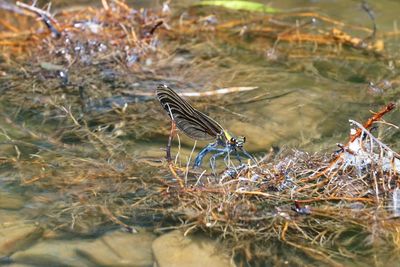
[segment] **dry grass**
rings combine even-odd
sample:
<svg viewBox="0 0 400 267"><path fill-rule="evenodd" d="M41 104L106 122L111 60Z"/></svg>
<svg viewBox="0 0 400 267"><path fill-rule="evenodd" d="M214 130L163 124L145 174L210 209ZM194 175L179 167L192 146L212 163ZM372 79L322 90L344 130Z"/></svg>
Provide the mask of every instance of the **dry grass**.
<svg viewBox="0 0 400 267"><path fill-rule="evenodd" d="M231 74L218 72L218 57L207 60L195 58L190 62L191 68L171 63L174 49L187 38L197 37L210 47L218 49L207 39L211 34L219 42L247 44L246 38L254 38L249 47L258 53L265 53L265 47L258 44L267 42L270 48L266 60L279 60L279 56L297 58L323 57L336 59L344 45L354 48L342 52L361 62L387 58L382 45L383 39L397 34L381 34L376 39L365 40L347 35L344 29L370 35L371 30L342 23L315 13L306 13L264 16L245 20L226 19L215 25L209 24L192 10L190 19L178 19L160 11L133 10L121 1L110 1L107 6L59 12L52 24L61 35L56 38L42 22L36 20L37 15L7 13L0 25L7 30L0 34L6 76L2 77L1 137L3 152L1 160L7 184L20 186L33 193L32 202L44 209L32 216L55 230L91 235L113 225L118 225L130 230L138 226L152 226L159 232L182 227L188 234L199 229L224 240L236 255L255 265L260 260L284 264L282 258L292 262L300 260L298 255L305 256L299 264L312 264L317 260L333 266L365 260L366 265L373 256L363 257L375 252L378 266L394 250L399 250L399 223L393 213L393 192L399 188L397 154L371 134L370 130L390 108L378 112L363 128L356 125L358 131L336 155L287 150L277 154L272 152L259 160L258 165L246 164L239 166L230 165L216 176L153 158L143 158L134 150L138 138L149 138L169 132L166 126L160 127L158 120L164 117L151 101L154 87L160 80L191 88L205 81L221 82L216 76L230 77L232 82L245 76L248 82L262 79L244 64L238 73ZM306 22L315 17L324 23L318 27ZM159 46L160 39L174 43ZM198 47L185 46L195 52ZM354 151L355 142L361 150ZM229 101L236 103L234 95Z"/></svg>

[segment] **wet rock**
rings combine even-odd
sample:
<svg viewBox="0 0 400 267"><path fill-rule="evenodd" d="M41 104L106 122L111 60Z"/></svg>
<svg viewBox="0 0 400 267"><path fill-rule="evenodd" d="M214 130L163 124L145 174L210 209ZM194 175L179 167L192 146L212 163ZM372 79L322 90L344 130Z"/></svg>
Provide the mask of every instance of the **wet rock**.
<svg viewBox="0 0 400 267"><path fill-rule="evenodd" d="M11 221L9 222L3 222L0 226L0 258L8 256L17 251L25 248L32 244L39 238L40 238L43 232L43 229L37 225L33 224L20 222Z"/></svg>
<svg viewBox="0 0 400 267"><path fill-rule="evenodd" d="M21 221L24 219L19 211L11 210L4 210L0 209L0 228L1 226L10 225L14 225L16 222Z"/></svg>
<svg viewBox="0 0 400 267"><path fill-rule="evenodd" d="M72 266L70 267L78 266L76 267L93 266L88 262L82 258L77 255L76 251L88 245L89 241L77 240L69 240L69 241L52 239L54 240L48 240L38 243L24 251L20 251L16 253L11 256L11 260L15 263L24 264L28 264L40 266Z"/></svg>
<svg viewBox="0 0 400 267"><path fill-rule="evenodd" d="M40 266L119 266L140 267L153 266L153 261L151 245L156 236L145 233L137 234L133 234L116 231L105 235L95 240L69 240L69 241L53 239L40 242L24 251L20 251L11 256L11 260L16 263L23 264L30 264Z"/></svg>
<svg viewBox="0 0 400 267"><path fill-rule="evenodd" d="M220 267L235 266L230 260L229 256L222 253L218 246L217 242L202 236L187 236L185 237L181 231L174 231L157 238L153 243L153 253L158 267L197 267L207 266Z"/></svg>
<svg viewBox="0 0 400 267"><path fill-rule="evenodd" d="M0 191L0 209L20 209L24 206L24 202L22 198L19 196L10 194L6 192Z"/></svg>
<svg viewBox="0 0 400 267"><path fill-rule="evenodd" d="M142 267L153 266L152 243L155 238L153 234L145 233L133 234L115 231L100 238L82 248L78 249L79 254L95 264L97 266L117 266Z"/></svg>

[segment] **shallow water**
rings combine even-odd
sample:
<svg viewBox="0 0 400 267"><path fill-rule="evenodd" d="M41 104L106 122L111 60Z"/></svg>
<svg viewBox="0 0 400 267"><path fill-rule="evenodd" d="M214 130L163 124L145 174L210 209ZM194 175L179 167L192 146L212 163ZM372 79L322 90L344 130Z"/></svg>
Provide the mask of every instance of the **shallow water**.
<svg viewBox="0 0 400 267"><path fill-rule="evenodd" d="M103 265L87 255L83 261L72 253L50 259L40 258L48 243L53 237L60 245L91 242L122 227L111 218L116 217L127 225L148 231L160 226L165 219L157 209L169 209L161 204L152 211L130 213L130 208L158 190L141 181L148 179L160 184L169 170L161 163L169 132L169 121L151 95L122 97L114 92L124 89L152 92L158 83L166 82L179 91L203 91L236 86L255 86L255 90L213 97L192 97L188 100L196 107L213 117L234 134L247 136L246 149L260 158L271 149L296 148L312 152L321 151L331 152L337 149L336 143L346 143L350 128L348 119L364 122L370 115L369 110L377 111L388 102L398 102L399 86L398 55L400 44L395 37L385 43L390 59L381 59L352 50L355 59L342 54L326 57L318 55L297 59L288 47L278 52L272 60L268 55L272 46L252 39L228 42L205 35L201 37L186 37L181 40L160 41L164 50L176 48L170 57L164 59L167 71L161 76L151 71L152 65L147 66L143 77L129 76L125 70L103 66L70 73L72 82L88 80L89 85L87 91L95 97L87 103L85 116L75 118L88 120L87 129L67 123L69 117L61 107L50 108L52 103L65 99L65 106L80 107L76 100L78 93L72 86L54 90L54 95L42 96L34 91L49 80L55 80L50 71L42 77L26 75L26 84L19 82L24 68L4 60L6 76L0 82L0 90L8 93L1 98L0 110L3 115L0 121L3 161L0 167L0 218L6 225L16 221L30 224L26 231L32 236L40 231L30 225L43 224L43 238L19 246L17 252L43 244L43 251L36 247L29 256L20 254L16 257L0 255L0 264L25 263L36 265L47 263L57 265L53 259L73 258L65 266ZM282 10L310 10L327 15L337 20L370 28L371 22L358 1L287 1L264 2ZM400 2L385 0L371 3L379 31L395 31ZM194 142L181 134L180 163L185 166ZM385 133L377 129L378 133L394 149L399 149L398 133ZM116 106L122 107L127 104L126 125L120 125L116 115L109 111ZM171 5L173 12L183 12L195 1L180 1ZM25 91L26 95L10 94L9 84L33 88ZM400 122L400 114L396 111L384 118L395 125ZM98 140L98 136L91 136L88 129L119 138ZM158 1L130 1L132 5L160 6ZM221 9L205 8L202 12L226 16ZM378 260L368 259L371 264L382 265L380 256ZM65 125L71 126L58 135L57 131ZM80 256L91 254L80 247ZM127 179L121 174L130 172L135 174ZM147 246L154 237L144 237ZM208 143L197 142L197 150ZM100 128L108 123L113 124L112 128ZM103 143L103 147L93 146L95 142ZM177 141L172 152L177 153ZM294 252L291 263L297 259ZM54 136L54 140L42 136ZM388 263L396 266L396 261ZM378 85L371 88L370 83ZM37 67L37 62L31 64Z"/></svg>

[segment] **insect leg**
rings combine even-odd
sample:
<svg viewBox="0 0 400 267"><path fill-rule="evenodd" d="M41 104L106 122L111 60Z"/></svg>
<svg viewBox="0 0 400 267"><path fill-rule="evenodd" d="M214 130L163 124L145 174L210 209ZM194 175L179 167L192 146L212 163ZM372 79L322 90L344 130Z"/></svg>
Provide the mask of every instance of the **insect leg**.
<svg viewBox="0 0 400 267"><path fill-rule="evenodd" d="M242 164L241 158L240 155L237 150L235 150L235 154L237 159L240 164Z"/></svg>
<svg viewBox="0 0 400 267"><path fill-rule="evenodd" d="M231 159L230 157L232 152L235 152L235 154L240 163L241 163L240 157L237 156L239 156L237 150L230 147L227 147L225 148L227 153L224 159L224 161L227 167L229 167L231 164Z"/></svg>
<svg viewBox="0 0 400 267"><path fill-rule="evenodd" d="M201 166L202 161L206 154L210 152L210 151L214 151L218 145L217 143L211 143L208 145L200 151L198 155L196 156L194 164L194 167L198 167Z"/></svg>
<svg viewBox="0 0 400 267"><path fill-rule="evenodd" d="M254 157L247 152L244 148L241 148L241 150L245 156L252 160L257 166L258 164Z"/></svg>
<svg viewBox="0 0 400 267"><path fill-rule="evenodd" d="M224 158L224 162L226 166L229 166L230 158L229 159L230 153L226 153L225 157Z"/></svg>
<svg viewBox="0 0 400 267"><path fill-rule="evenodd" d="M216 158L228 152L229 151L225 148L223 149L215 149L216 151L220 151L219 152L213 155L210 159L210 164L213 172L215 175L216 159Z"/></svg>

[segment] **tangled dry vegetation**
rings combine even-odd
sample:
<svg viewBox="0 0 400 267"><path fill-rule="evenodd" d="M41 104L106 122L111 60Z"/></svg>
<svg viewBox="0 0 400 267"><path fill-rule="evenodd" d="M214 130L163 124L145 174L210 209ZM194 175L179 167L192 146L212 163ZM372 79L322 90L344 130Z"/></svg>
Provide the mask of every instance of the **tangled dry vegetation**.
<svg viewBox="0 0 400 267"><path fill-rule="evenodd" d="M174 17L166 4L160 11L136 10L119 0L103 1L101 9L88 7L61 11L54 17L47 10L23 4L2 6L7 12L1 20L0 46L3 53L2 94L2 142L4 154L1 159L10 184L16 183L35 192L32 202L39 207L46 206L46 215L32 214L53 228L91 234L112 222L133 231L132 226L151 225L162 231L174 228L183 228L189 233L199 229L226 240L235 253L254 263L260 258L268 258L272 262L280 260L273 256L294 249L331 265L340 265L338 258L351 262L380 248L387 252L400 249L400 225L397 218L400 213L399 155L374 136L371 129L379 123L389 128L395 126L382 122L382 116L394 108L392 103L375 114L364 125L351 121L354 129L347 144L341 145L335 155L287 151L277 154L272 152L259 160L258 165L247 164L238 166L230 165L216 177L157 159L145 158L134 152L136 144L131 137L149 137L168 132L166 128L151 123L160 113L151 101L155 84L162 81L195 88L171 73L187 71L180 66L169 66L172 53L167 41L184 43L185 38L202 38L211 34L220 42L245 44L256 52L261 52L260 43L268 40L269 47L263 47L267 60L279 60L281 56L295 58L318 56L335 57L340 53L351 55L353 60L369 60L365 53L377 60L392 60L384 51L384 41L398 33L377 34L374 30L342 23L316 13L291 13L257 16L240 20L224 18L220 23L211 16L200 16L192 9L187 16ZM368 34L367 39L350 36L344 29ZM341 51L344 45L355 49ZM246 38L252 38L250 45Z"/></svg>
<svg viewBox="0 0 400 267"><path fill-rule="evenodd" d="M169 191L179 200L179 209L186 218L184 226L188 232L198 228L221 236L242 245L243 251L248 251L256 245L279 241L298 249L310 256L335 266L341 265L336 259L345 258L350 262L362 254L373 253L373 249L383 244L388 252L399 247L399 198L399 178L400 156L371 134L369 130L375 124L381 121L382 116L394 108L391 103L368 120L364 125L351 121L354 128L347 144L341 146L332 158L325 155L293 151L283 156L266 156L256 165L229 166L219 177L210 176L204 173L188 175L189 170L177 168L172 162L170 168L176 182L174 194L170 185ZM252 260L253 254L247 253L248 260ZM265 251L259 255L271 255Z"/></svg>

